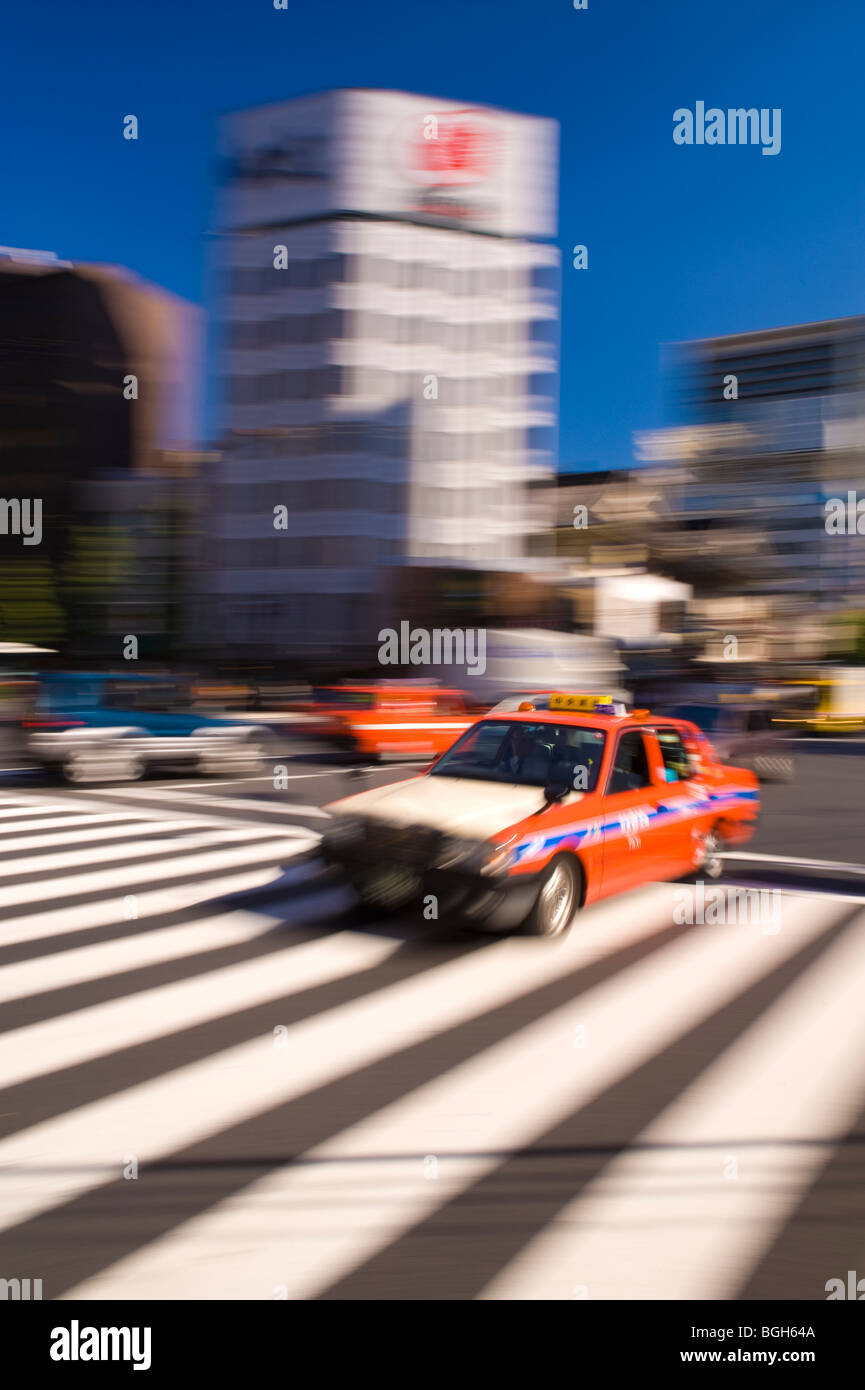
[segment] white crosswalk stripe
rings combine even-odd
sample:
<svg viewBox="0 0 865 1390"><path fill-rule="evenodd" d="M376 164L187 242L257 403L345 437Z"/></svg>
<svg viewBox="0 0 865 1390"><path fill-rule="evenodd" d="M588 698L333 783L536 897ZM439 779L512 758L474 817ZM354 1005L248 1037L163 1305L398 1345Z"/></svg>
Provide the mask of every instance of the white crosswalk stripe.
<svg viewBox="0 0 865 1390"><path fill-rule="evenodd" d="M156 838L125 846L122 851L125 864L198 848L208 848L214 844L213 831L187 833L183 838L168 838L173 832L184 828L169 820L162 825L162 843ZM81 863L82 850L70 851L16 858L0 863L0 879L70 869ZM250 828L237 827L221 831L219 838L221 843L255 842L259 845L269 837L258 827ZM103 862L111 863L117 860L117 845L110 843L103 845L92 845L86 850L87 863L93 865ZM305 835L293 831L283 832L270 832L270 839L276 843L277 854L286 848L286 837L308 839ZM99 886L94 878L92 891L98 891ZM27 895L23 895L17 900L25 901Z"/></svg>
<svg viewBox="0 0 865 1390"><path fill-rule="evenodd" d="M829 1155L834 1138L853 1124L865 1101L861 1062L865 1047L865 1015L860 997L865 959L865 914L861 914L835 946L739 1039L640 1136L634 1151L616 1160L590 1190L564 1210L554 1230L542 1234L484 1294L491 1299L559 1299L571 1297L574 1286L587 1285L592 1299L729 1299ZM804 1139L788 1153L790 1134ZM665 1234L662 1243L654 1236L660 1224Z"/></svg>
<svg viewBox="0 0 865 1390"><path fill-rule="evenodd" d="M287 939L284 952L213 971L207 975L146 990L136 996L108 1002L0 1035L0 1073L6 1086L51 1073L60 1056L67 1067L188 1028L236 1009L240 1000L245 1008L273 999L275 1005L289 995L382 962L398 948L395 941L341 934L296 947ZM221 934L246 924L259 931L278 926L283 918L273 914L253 915L240 912L213 919L213 924ZM209 919L202 919L195 925L206 928Z"/></svg>
<svg viewBox="0 0 865 1390"><path fill-rule="evenodd" d="M332 1018L327 1012L293 1027L285 1049L276 1049L270 1036L261 1037L72 1113L0 1143L0 1175L15 1175L15 1182L0 1185L0 1228L117 1175L115 1163L107 1165L94 1146L96 1141L114 1155L124 1144L145 1163L195 1141L221 1125L229 1125L312 1090L426 1036L431 1029L451 1027L524 992L528 986L557 978L562 971L562 955L575 955L576 940L570 940L567 952L538 955L526 941L499 941L486 952L435 967L416 978L340 1008ZM69 1169L58 1172L54 1161L34 1162L36 1154L62 1153ZM645 926L632 924L621 930L624 940L638 938Z"/></svg>
<svg viewBox="0 0 865 1390"><path fill-rule="evenodd" d="M238 797L218 797L188 790L185 786L144 787L140 786L124 787L114 795L120 804L149 808L161 804L169 806L181 803L186 810L197 808L201 814L213 814L208 808L218 808L219 812L241 813L248 814L252 811L262 816L275 815L294 815L319 820L329 820L329 814L320 807L309 804L269 800L257 801Z"/></svg>
<svg viewBox="0 0 865 1390"><path fill-rule="evenodd" d="M126 864L92 873L84 872L51 880L36 879L29 883L0 887L0 908L12 908L57 897L61 899L98 893L105 890L119 890L126 885L163 882L173 873L164 860L153 863L136 863L132 871ZM276 862L297 852L299 846L310 846L315 843L313 838L291 831L268 840L260 831L243 847L210 849L205 847L213 843L213 837L195 838L194 848L202 848L202 852L173 860L172 866L176 877L223 871L229 867L240 867L263 862Z"/></svg>
<svg viewBox="0 0 865 1390"><path fill-rule="evenodd" d="M47 1298L318 1298L343 1281L396 1279L403 1250L425 1223L449 1221L484 1183L648 1065L662 1069L682 1039L765 983L784 978L737 1032L721 1025L710 1063L674 1076L651 1121L623 1142L584 1183L579 1155L560 1168L561 1210L536 1226L522 1207L525 1232L468 1296L490 1299L607 1298L729 1298L759 1263L865 1103L860 1070L865 1024L860 1005L865 913L858 903L814 894L785 894L782 930L764 932L756 925L688 927L674 923L675 887L659 884L588 909L560 943L460 936L448 922L398 921L360 928L342 915L351 898L303 858L319 837L306 825L274 823L273 802L258 824L212 804L128 807L107 794L47 798L18 793L0 800L0 1085L0 1222L10 1249L66 1250L57 1288L45 1270ZM93 1254L66 1248L75 1202L108 1203L129 1154L142 1172L128 1199L147 1203L150 1182L175 1183L142 1223L93 1222ZM450 1265L459 1269L470 1246L497 1237L498 1208L481 1205L472 1232L451 1231ZM225 1164L203 1196L194 1160L173 1161L203 1144L219 1149L225 1134ZM276 1127L275 1149L233 1174L234 1155ZM309 878L302 892L283 870L294 858ZM267 895L245 901L236 895L267 886ZM727 1180L722 1167L732 1155L739 1175ZM429 1279L447 1279L432 1260Z"/></svg>
<svg viewBox="0 0 865 1390"><path fill-rule="evenodd" d="M71 1296L106 1298L109 1285L122 1298L175 1297L192 1264L200 1262L198 1297L263 1297L272 1284L285 1287L288 1298L309 1298L497 1165L497 1154L521 1147L583 1101L588 1100L786 956L824 927L812 910L802 912L783 939L756 938L746 953L731 936L705 927L675 942L574 1002L570 1002L307 1154L305 1165L283 1169L136 1256ZM242 1248L243 1234L278 1211L288 1213L292 1235L291 1249L272 1248L266 1258ZM654 1000L669 989L669 1004L647 1033L645 1021ZM575 1027L584 1028L591 1045L584 1050L573 1047ZM435 1159L435 1180L426 1180L424 1156ZM554 1296L570 1298L575 1277ZM227 1273L228 1252L241 1250ZM326 1218L338 1211L338 1223Z"/></svg>
<svg viewBox="0 0 865 1390"><path fill-rule="evenodd" d="M61 813L68 808L62 808L57 813L45 818L35 817L18 821L0 822L0 848L8 840L24 834L32 833L38 835L41 843L49 843L48 837L61 830L73 827L107 827L125 825L130 826L146 824L146 818L137 814L121 815L117 811L99 813L71 815ZM159 823L155 817L153 823Z"/></svg>
<svg viewBox="0 0 865 1390"><path fill-rule="evenodd" d="M265 857L262 867L225 873L206 874L192 882L143 890L135 883L121 884L113 896L71 907L50 905L45 911L3 920L0 944L21 945L29 941L35 942L95 928L126 924L132 919L141 922L191 908L195 905L266 887L279 881L282 875Z"/></svg>
<svg viewBox="0 0 865 1390"><path fill-rule="evenodd" d="M108 816L86 818L90 823L90 828L83 829L75 828L79 823L75 818L69 818L69 829L58 829L56 824L44 831L22 835L0 836L0 859L11 854L18 854L27 849L39 849L56 848L69 845L90 843L96 845L123 839L134 839L149 835L162 835L179 830L192 830L200 828L200 822L190 819L141 821L131 817L126 822L112 823ZM104 823L99 825L92 824L95 819Z"/></svg>
<svg viewBox="0 0 865 1390"><path fill-rule="evenodd" d="M57 813L61 813L69 809L70 802L60 802L50 803L37 798L28 802L14 801L5 801L0 810L0 822L7 819L29 816L36 817L45 817Z"/></svg>

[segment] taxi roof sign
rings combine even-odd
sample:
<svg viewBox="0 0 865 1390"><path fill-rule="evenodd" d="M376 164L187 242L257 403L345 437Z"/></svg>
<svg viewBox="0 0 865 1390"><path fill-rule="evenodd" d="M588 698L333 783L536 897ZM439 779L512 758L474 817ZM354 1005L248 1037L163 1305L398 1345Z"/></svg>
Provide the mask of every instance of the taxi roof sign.
<svg viewBox="0 0 865 1390"><path fill-rule="evenodd" d="M602 712L612 714L626 714L625 706L621 701L617 701L612 694L600 694L596 692L558 692L551 695L549 701L549 710L569 710L587 713Z"/></svg>

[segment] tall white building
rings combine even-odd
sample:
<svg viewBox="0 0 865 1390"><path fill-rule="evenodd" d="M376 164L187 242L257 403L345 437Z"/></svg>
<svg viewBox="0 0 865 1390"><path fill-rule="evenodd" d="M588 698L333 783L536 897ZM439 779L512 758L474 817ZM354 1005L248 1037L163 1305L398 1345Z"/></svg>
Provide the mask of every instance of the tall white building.
<svg viewBox="0 0 865 1390"><path fill-rule="evenodd" d="M229 116L222 135L227 174L220 195L215 294L222 460L213 470L195 635L204 644L233 651L314 659L374 650L379 627L400 616L400 577L408 566L495 570L521 567L542 489L529 500L528 485L555 470L560 253L549 241L556 231L557 126L552 121L395 92L352 89L317 94Z"/></svg>

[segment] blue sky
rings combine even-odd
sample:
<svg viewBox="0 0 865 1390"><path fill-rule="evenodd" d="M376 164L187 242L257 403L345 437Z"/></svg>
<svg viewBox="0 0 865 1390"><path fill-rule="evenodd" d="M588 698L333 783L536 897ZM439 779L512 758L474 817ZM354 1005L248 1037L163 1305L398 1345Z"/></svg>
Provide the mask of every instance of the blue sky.
<svg viewBox="0 0 865 1390"><path fill-rule="evenodd" d="M49 249L71 259L117 262L200 303L215 165L215 126L220 112L330 86L381 86L497 105L554 117L561 125L559 240L564 256L561 410L561 466L622 466L632 461L631 432L665 422L667 415L658 359L660 342L858 313L865 308L862 54L865 49L865 9L860 0L718 0L588 0L588 10L574 11L572 0L289 0L288 11L274 11L271 0L44 2L0 21L5 70L0 88L0 243ZM782 148L776 157L763 156L757 147L686 147L673 144L673 111L699 101L709 106L782 108ZM121 139L122 116L138 114L142 134L137 143ZM577 242L589 246L589 270L572 270L570 248Z"/></svg>

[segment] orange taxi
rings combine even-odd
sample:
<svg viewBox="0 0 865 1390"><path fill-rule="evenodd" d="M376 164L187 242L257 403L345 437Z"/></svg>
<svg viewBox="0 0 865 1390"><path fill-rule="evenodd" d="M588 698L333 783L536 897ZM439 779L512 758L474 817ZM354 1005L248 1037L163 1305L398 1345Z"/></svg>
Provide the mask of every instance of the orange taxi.
<svg viewBox="0 0 865 1390"><path fill-rule="evenodd" d="M609 697L582 693L558 692L527 697L515 711L493 711L476 722L421 775L340 800L328 807L333 819L321 842L326 861L345 870L364 902L378 908L394 908L435 894L438 911L506 930L519 927L550 938L565 932L579 907L652 881L678 878L695 871L717 878L725 847L746 843L752 836L759 808L759 783L754 773L721 763L705 735L691 722L634 710Z"/></svg>
<svg viewBox="0 0 865 1390"><path fill-rule="evenodd" d="M464 693L455 689L383 681L367 684L325 686L314 690L312 702L305 707L307 732L355 755L372 759L389 756L414 757L434 757L448 748L477 719L477 711L471 707Z"/></svg>

